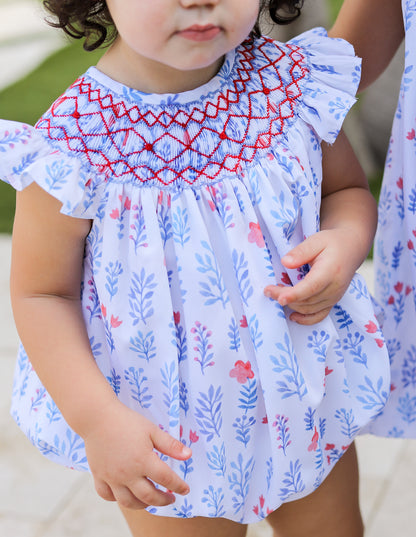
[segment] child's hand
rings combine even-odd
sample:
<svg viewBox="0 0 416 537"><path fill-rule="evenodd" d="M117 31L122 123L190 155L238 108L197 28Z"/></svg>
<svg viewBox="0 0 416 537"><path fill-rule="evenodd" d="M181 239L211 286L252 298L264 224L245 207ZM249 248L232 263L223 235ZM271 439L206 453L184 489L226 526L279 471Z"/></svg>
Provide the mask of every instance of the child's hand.
<svg viewBox="0 0 416 537"><path fill-rule="evenodd" d="M105 419L95 425L84 438L88 461L94 480L97 493L105 500L118 502L121 506L131 509L142 509L150 505L161 506L173 503L175 499L173 492L183 495L189 493L189 487L167 464L161 461L155 449L168 456L180 460L187 460L191 455L191 450L142 416L117 401L105 413ZM150 480L166 488L169 492L159 491Z"/></svg>
<svg viewBox="0 0 416 537"><path fill-rule="evenodd" d="M298 283L292 287L280 285L265 287L265 295L278 301L282 306L288 305L294 312L290 315L290 319L300 324L309 325L316 323L324 319L329 313L331 309L340 299L346 291L357 268L354 253L354 242L349 232L343 229L321 231L309 237L282 258L282 264L287 268L294 269L308 263L311 267L308 274Z"/></svg>

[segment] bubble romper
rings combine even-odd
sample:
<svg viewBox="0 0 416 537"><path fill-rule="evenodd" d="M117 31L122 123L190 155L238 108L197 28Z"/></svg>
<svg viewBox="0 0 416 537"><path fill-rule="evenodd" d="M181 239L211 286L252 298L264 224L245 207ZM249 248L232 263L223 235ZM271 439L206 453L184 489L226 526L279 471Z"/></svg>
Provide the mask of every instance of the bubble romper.
<svg viewBox="0 0 416 537"><path fill-rule="evenodd" d="M267 284L295 285L308 271L308 266L287 271L279 261L288 251L319 230L321 167L321 140L333 142L352 103L360 74L360 62L347 42L329 39L320 28L285 44L264 37L246 42L227 54L219 73L204 86L179 94L151 95L127 88L92 67L57 100L34 127L12 122L0 123L0 177L20 191L34 181L62 203L62 214L93 221L86 241L82 287L83 312L94 358L120 400L192 448L192 458L180 462L160 455L190 486L190 494L165 507L148 507L153 514L178 517L223 517L245 523L257 522L284 502L304 497L318 487L363 427L384 408L390 384L388 357L367 287L357 274L345 294L326 319L310 327L289 321L290 310L262 294ZM71 430L37 376L22 346L18 354L11 414L35 446L50 459L78 470L88 470L83 441Z"/></svg>

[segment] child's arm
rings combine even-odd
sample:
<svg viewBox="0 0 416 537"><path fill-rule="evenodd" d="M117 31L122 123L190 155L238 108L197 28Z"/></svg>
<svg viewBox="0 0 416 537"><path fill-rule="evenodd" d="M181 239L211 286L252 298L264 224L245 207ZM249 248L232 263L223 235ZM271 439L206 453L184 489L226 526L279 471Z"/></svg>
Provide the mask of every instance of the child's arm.
<svg viewBox="0 0 416 537"><path fill-rule="evenodd" d="M356 270L367 256L374 236L377 220L376 202L368 189L368 185L363 171L343 131L332 146L322 143L323 159L323 172L321 218L321 231L311 236L288 253L281 261L286 268L295 268L308 263L311 269L304 279L294 286L268 286L265 290L266 294L283 305L287 305L295 311L291 315L291 319L301 324L313 324L325 318L333 306L344 294Z"/></svg>
<svg viewBox="0 0 416 537"><path fill-rule="evenodd" d="M401 4L401 0L344 0L339 14L333 27L329 32L329 37L340 37L347 40L354 46L356 54L363 59L362 68L362 76L360 86L360 90L364 89L376 79L385 69L397 50L404 36L403 19Z"/></svg>
<svg viewBox="0 0 416 537"><path fill-rule="evenodd" d="M154 449L179 460L190 458L190 450L139 414L129 409L119 401L94 361L82 315L80 300L80 287L85 239L90 229L90 221L65 216L59 212L61 204L34 183L18 194L13 237L11 282L12 303L17 329L35 370L70 426L84 439L88 460L98 494L108 500L117 500L127 508L142 508L148 505L165 505L174 501L173 494L157 490L147 477L178 494L186 494L189 489L185 482L160 460Z"/></svg>

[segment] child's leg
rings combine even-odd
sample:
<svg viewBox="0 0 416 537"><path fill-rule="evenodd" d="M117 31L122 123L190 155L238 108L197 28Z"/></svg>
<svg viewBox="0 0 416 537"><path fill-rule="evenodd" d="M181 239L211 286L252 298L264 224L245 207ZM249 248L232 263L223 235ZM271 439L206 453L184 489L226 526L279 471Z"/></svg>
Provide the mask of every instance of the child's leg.
<svg viewBox="0 0 416 537"><path fill-rule="evenodd" d="M299 500L286 503L268 517L268 521L274 529L274 537L363 537L363 527L358 498L358 466L354 443L338 462L321 486L308 496Z"/></svg>
<svg viewBox="0 0 416 537"><path fill-rule="evenodd" d="M221 518L217 519L198 517L190 519L172 518L152 515L142 510L130 510L122 508L121 510L130 528L133 537L245 537L247 528L246 525L236 523L226 519Z"/></svg>

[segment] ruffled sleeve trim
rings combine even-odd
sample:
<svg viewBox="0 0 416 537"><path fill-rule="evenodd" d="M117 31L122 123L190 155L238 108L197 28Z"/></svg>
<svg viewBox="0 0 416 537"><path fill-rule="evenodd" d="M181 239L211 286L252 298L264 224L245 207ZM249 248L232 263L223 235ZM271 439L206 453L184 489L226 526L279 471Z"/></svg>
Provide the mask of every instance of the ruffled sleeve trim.
<svg viewBox="0 0 416 537"><path fill-rule="evenodd" d="M309 76L305 78L302 101L299 111L299 116L314 129L320 139L330 143L334 142L341 128L346 115L356 100L355 96L359 84L361 72L361 59L356 57L353 46L341 39L329 38L325 29L319 28L304 33L287 44L299 46L308 59Z"/></svg>
<svg viewBox="0 0 416 537"><path fill-rule="evenodd" d="M19 192L34 182L62 203L61 213L71 216L89 219L93 219L99 207L104 193L105 179L85 170L78 159L63 153L53 148L38 130L28 125L11 121L0 121L0 179L9 184Z"/></svg>

